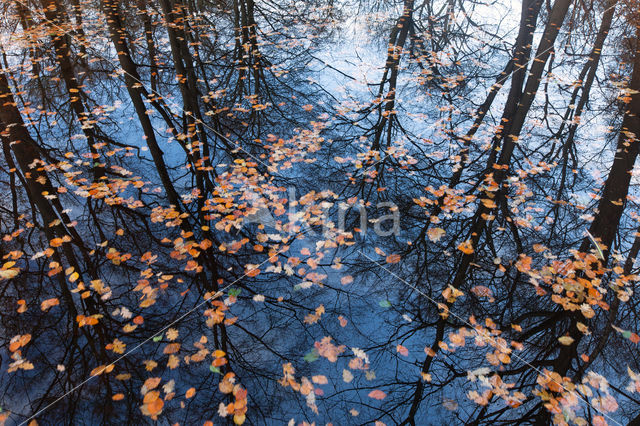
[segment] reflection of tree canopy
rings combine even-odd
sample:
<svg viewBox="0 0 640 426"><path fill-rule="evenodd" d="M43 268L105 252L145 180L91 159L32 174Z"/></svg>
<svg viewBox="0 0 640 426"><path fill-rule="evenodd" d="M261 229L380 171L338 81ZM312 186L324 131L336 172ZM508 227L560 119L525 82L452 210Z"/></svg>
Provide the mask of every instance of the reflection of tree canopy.
<svg viewBox="0 0 640 426"><path fill-rule="evenodd" d="M0 78L2 161L0 305L2 310L0 421L10 424L37 421L45 424L234 423L434 424L452 420L458 423L558 423L593 424L637 422L640 385L635 285L640 244L634 168L640 135L640 57L638 4L632 0L587 2L526 0L521 4L461 1L373 1L11 0L2 4L2 67ZM399 232L388 232L393 218L399 219Z"/></svg>

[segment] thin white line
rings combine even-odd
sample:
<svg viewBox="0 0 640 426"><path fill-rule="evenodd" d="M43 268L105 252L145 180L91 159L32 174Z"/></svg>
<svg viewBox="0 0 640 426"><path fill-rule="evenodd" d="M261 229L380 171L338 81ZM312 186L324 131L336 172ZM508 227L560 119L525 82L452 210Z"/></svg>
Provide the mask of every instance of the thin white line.
<svg viewBox="0 0 640 426"><path fill-rule="evenodd" d="M412 288L431 302L439 306L439 303L425 293L396 274L385 266L369 256L361 250L359 250L360 253L372 262L399 280L404 284ZM533 369L539 374L544 376L558 385L567 392L568 390L562 383L558 382L519 356L515 351L510 351L511 357L517 359ZM492 343L478 332L471 323L451 310L449 310L448 313L469 326L476 334L476 335L489 343ZM623 425L607 414L593 406L589 401L584 398L578 393L578 397L589 406L617 424ZM502 349L511 349L505 344L499 345L499 339L494 339L497 345L502 346Z"/></svg>

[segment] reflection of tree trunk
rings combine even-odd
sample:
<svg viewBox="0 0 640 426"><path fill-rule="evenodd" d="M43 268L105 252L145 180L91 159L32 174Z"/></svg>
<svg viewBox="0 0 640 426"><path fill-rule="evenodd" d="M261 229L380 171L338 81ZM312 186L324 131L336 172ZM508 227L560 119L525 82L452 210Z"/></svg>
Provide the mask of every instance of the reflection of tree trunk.
<svg viewBox="0 0 640 426"><path fill-rule="evenodd" d="M202 118L198 104L198 100L200 96L197 85L197 77L194 70L194 60L188 44L188 34L184 27L186 26L188 22L184 12L185 6L178 0L160 0L165 17L172 55L177 74L178 81L190 125L189 132L193 132L197 134L200 142L205 144L207 139L202 124Z"/></svg>
<svg viewBox="0 0 640 426"><path fill-rule="evenodd" d="M79 58L81 64L84 68L88 68L88 64L87 60L88 54L86 48L86 42L87 42L83 27L82 10L79 0L70 0L71 6L73 10L73 16L75 20L75 26L73 30L79 40L79 47L80 53Z"/></svg>
<svg viewBox="0 0 640 426"><path fill-rule="evenodd" d="M44 228L52 227L61 236L68 234L63 223L57 223L61 218L46 197L48 195L56 195L57 191L52 184L43 168L44 163L41 159L36 142L32 138L26 129L25 125L9 86L7 76L0 71L0 95L3 105L0 109L0 122L3 127L3 143L6 148L5 152L11 151L15 157L24 178L25 189L42 217Z"/></svg>
<svg viewBox="0 0 640 426"><path fill-rule="evenodd" d="M122 21L118 9L118 2L114 0L102 0L101 4L106 17L110 37L117 52L120 65L125 72L124 77L126 86L142 128L158 174L167 194L169 200L177 209L181 210L181 200L174 186L163 158L163 153L158 144L153 126L149 117L146 113L146 108L143 99L147 94L143 86L135 64L131 58Z"/></svg>
<svg viewBox="0 0 640 426"><path fill-rule="evenodd" d="M509 61L501 73L497 76L496 81L491 87L486 99L477 109L474 122L463 138L463 146L460 152L461 160L449 181L448 188L453 189L460 183L465 168L469 160L469 147L473 138L480 127L507 77L512 74L510 91L504 110L501 123L513 114L513 110L517 105L517 100L522 96L522 87L526 74L527 65L529 61L534 32L542 3L542 0L530 0L531 4L523 4L521 13L520 28L515 44L513 56ZM437 216L441 213L444 200L446 195L442 195L430 210L430 216ZM421 237L423 239L431 223L423 228Z"/></svg>
<svg viewBox="0 0 640 426"><path fill-rule="evenodd" d="M492 87L484 103L478 108L475 121L463 139L464 146L461 152L461 162L451 179L449 187L453 189L459 182L468 160L468 147L484 119L507 76L511 73L511 85L501 119L500 126L511 126L511 119L519 106L519 102L523 94L522 89L527 73L528 64L530 60L534 32L542 3L542 0L530 0L522 6L519 31L516 41L513 56ZM495 136L493 147L498 146L499 141L506 133L504 129ZM497 150L493 149L490 158L494 155Z"/></svg>
<svg viewBox="0 0 640 426"><path fill-rule="evenodd" d="M392 125L395 115L395 105L397 84L400 62L405 44L412 25L412 17L414 5L414 0L404 0L403 13L398 19L391 33L388 48L388 54L385 66L385 70L380 85L378 99L380 100L378 121L376 124L374 138L371 150L379 150L381 146L382 133L387 129L387 136L386 147L391 143L392 131ZM388 90L383 100L384 89L387 82L389 83Z"/></svg>
<svg viewBox="0 0 640 426"><path fill-rule="evenodd" d="M62 211L62 205L56 197L50 202L46 197L51 195L57 196L57 190L53 185L44 168L44 163L41 158L37 144L28 132L21 116L9 87L8 80L4 73L0 73L0 96L3 100L3 106L0 110L0 123L4 128L2 136L5 154L12 152L16 159L18 167L23 177L23 183L30 199L33 203L42 217L44 229L54 229L53 236L63 237L68 235L73 241L82 244L80 237L76 231L66 226L71 220ZM70 243L66 243L61 246L65 249L65 255L80 274L81 269ZM6 161L12 161L9 157ZM65 285L63 291L67 289Z"/></svg>
<svg viewBox="0 0 640 426"><path fill-rule="evenodd" d="M95 146L95 136L92 123L88 123L90 116L84 103L86 95L78 83L71 61L71 48L70 50L71 37L63 31L67 25L66 18L57 0L42 0L45 16L55 27L51 28L52 32L51 36L58 64L59 64L62 78L65 83L70 100L70 104L81 125L82 131L87 139L88 147L92 156L91 162L94 179L96 181L105 176L105 172L104 168L98 165L99 155Z"/></svg>
<svg viewBox="0 0 640 426"><path fill-rule="evenodd" d="M34 22L30 11L27 7L26 8L20 0L15 2L17 9L18 13L18 17L20 21L22 27L25 34L29 32L33 26ZM32 71L37 78L40 74L40 65L37 59L41 56L40 55L37 46L37 42L31 34L28 34L30 44Z"/></svg>
<svg viewBox="0 0 640 426"><path fill-rule="evenodd" d="M28 197L36 207L42 218L44 231L48 240L58 237L68 236L77 240L77 233L72 232L65 224L71 221L61 213L60 207L55 208L46 196L58 194L47 174L36 143L27 130L12 93L9 87L9 83L6 75L0 71L0 97L2 104L0 111L0 126L2 130L2 141L5 154L12 152L23 177L23 181ZM106 343L104 326L96 326L96 332L99 338L99 342L95 342L93 337L87 329L83 331L97 359L104 364L108 359L104 347ZM72 295L62 274L56 274L62 296L70 313L75 320L77 309ZM62 250L68 262L78 273L82 273L82 269L70 242L63 242ZM87 310L90 315L98 313L95 301L90 297L85 299ZM57 250L54 250L53 257L62 266L62 260ZM94 275L92 279L98 278Z"/></svg>
<svg viewBox="0 0 640 426"><path fill-rule="evenodd" d="M17 168L11 154L9 143L5 143L4 139L1 139L2 147L5 160L9 169L9 185L11 193L12 207L13 231L20 229L20 215L18 203L19 202L17 189L18 187L16 177L21 180L21 176L17 172ZM0 255L4 256L5 254L2 246L0 244ZM35 208L31 199L29 200L33 212ZM23 181L23 186L26 186ZM4 137L1 134L0 137Z"/></svg>
<svg viewBox="0 0 640 426"><path fill-rule="evenodd" d="M604 254L601 264L605 267L611 252L611 247L616 236L628 194L632 171L640 149L640 43L640 28L636 34L632 79L629 86L631 93L631 99L626 110L619 135L613 163L603 189L594 219L589 227L589 231L599 244ZM573 361L577 356L577 347L584 335L577 329L577 322L582 319L580 313L570 312L565 315L571 319L568 334L575 340L569 345L561 345L558 355L553 364L554 371L564 377L571 368ZM590 251L592 244L589 238L584 238L578 251L585 253ZM549 418L549 413L545 411L539 414L539 420L545 420Z"/></svg>
<svg viewBox="0 0 640 426"><path fill-rule="evenodd" d="M202 170L209 165L208 144L198 100L200 96L197 86L197 78L194 71L193 60L187 41L187 35L182 26L187 25L187 21L184 11L185 6L181 4L180 0L159 0L165 16L167 30L169 37L171 50L177 75L178 83L182 96L187 125L183 131L191 141L191 152L195 166L196 186L203 194L214 187L206 178ZM201 210L204 205L204 198L198 197L198 209Z"/></svg>
<svg viewBox="0 0 640 426"><path fill-rule="evenodd" d="M429 372L432 362L439 350L439 346L438 343L444 338L445 324L445 320L441 318L438 322L436 330L436 334L434 337L433 343L430 348L433 352L434 356L426 356L421 368L421 373L427 374ZM400 424L403 425L410 424L415 426L415 417L422 401L425 386L422 378L420 377L416 383L416 388L410 409L406 419Z"/></svg>
<svg viewBox="0 0 640 426"><path fill-rule="evenodd" d="M581 74L580 78L581 82L585 76L585 71L588 70L584 83L577 87L575 93L581 88L581 95L573 114L573 122L569 128L569 132L563 150L566 151L573 143L580 119L589 98L589 94L592 87L600 60L603 46L611 28L617 0L609 0L605 5L605 9L600 27L584 70ZM574 104L575 96L573 94L571 104ZM562 121L563 126L567 121Z"/></svg>
<svg viewBox="0 0 640 426"><path fill-rule="evenodd" d="M148 98L148 94L142 85L141 80L125 40L123 26L118 9L118 4L113 0L102 0L103 11L107 17L110 35L113 43L116 48L121 67L125 72L125 83L143 130L158 173L167 193L168 198L178 211L182 212L183 210L180 198L174 187L163 159L163 154L157 142L152 124L146 112L143 97ZM204 270L198 274L198 280L203 287L209 291L218 291L218 271L219 265L211 247L203 252L211 276L208 278ZM182 220L181 227L193 235L193 228L188 217ZM223 345L226 345L226 331L221 323L223 339ZM215 241L210 231L205 231L205 237ZM202 208L199 208L199 215L204 215Z"/></svg>
<svg viewBox="0 0 640 426"><path fill-rule="evenodd" d="M570 5L570 0L557 0L553 7L550 17L539 45L536 57L529 73L526 73L529 61L533 31L542 2L538 0L533 0L529 3L523 3L520 28L513 60L515 70L512 77L512 85L504 110L502 123L504 127L495 137L494 144L503 139L503 148L498 164L509 164L514 147L534 98L542 76L543 71L560 28ZM471 233L473 247L476 247L486 223L489 209L482 204L478 208ZM423 396L424 388L424 382L420 379L416 383L416 389L408 416L402 424L414 424L416 414ZM452 284L453 288L460 288L466 278L468 269L473 259L472 255L464 254ZM439 352L439 342L443 339L446 326L446 319L441 316L436 327L436 334L430 349L436 354ZM427 356L422 366L422 373L428 373L432 363L432 357ZM502 173L493 177L499 186L505 178L507 173ZM491 173L494 158L490 158L487 173ZM523 93L522 85L527 74L529 76ZM452 303L446 303L447 309L451 308ZM491 192L490 197L495 197Z"/></svg>
<svg viewBox="0 0 640 426"><path fill-rule="evenodd" d="M153 36L153 26L148 13L147 4L147 0L138 0L138 7L140 12L140 16L143 22L143 28L144 28L147 51L149 58L151 91L156 94L158 90L158 83L159 71L157 61L157 51Z"/></svg>
<svg viewBox="0 0 640 426"><path fill-rule="evenodd" d="M596 72L600 61L602 49L611 27L617 0L609 0L605 5L605 9L599 29L591 52L588 59L583 68L579 77L580 84L573 91L569 105L559 129L556 133L556 137L562 137L562 132L566 123L572 119L572 123L569 126L568 133L561 147L562 157L562 173L560 186L557 193L556 198L558 200L562 199L562 194L565 188L567 172L569 167L569 154L573 157L573 168L577 167L577 161L573 153L575 136L579 125L581 117L587 102L588 102L591 88L595 79ZM552 230L550 234L553 235L557 221L557 216L560 209L560 204L556 204L553 209L555 219L552 225ZM580 95L577 105L575 104L579 91ZM576 109L572 109L573 105Z"/></svg>
<svg viewBox="0 0 640 426"><path fill-rule="evenodd" d="M631 172L639 152L640 144L640 86L640 48L637 44L640 39L640 29L635 41L636 45L633 66L633 72L629 88L632 94L622 123L614 158L608 177L604 185L601 198L599 202L596 215L589 229L590 233L598 240L604 253L605 261L609 257L611 249L625 205L631 179ZM581 252L586 252L590 246L589 240L584 240L580 248Z"/></svg>
<svg viewBox="0 0 640 426"><path fill-rule="evenodd" d="M490 190L484 190L480 196L481 199L490 200L500 196L503 191L502 185L506 177L509 164L527 115L535 97L541 80L545 65L548 59L571 2L570 0L557 0L554 4L534 60L529 71L525 87L520 99L516 99L515 92L510 93L503 117L504 127L498 133L494 139L495 144L502 140L499 159L495 160L497 150L493 149L488 163L485 180L494 181L497 194ZM481 203L476 211L473 225L469 233L472 246L476 250L486 224L490 219L490 214L493 208ZM463 255L452 282L452 287L459 288L465 280L470 265L474 258L475 252ZM516 65L526 67L526 63L517 61Z"/></svg>

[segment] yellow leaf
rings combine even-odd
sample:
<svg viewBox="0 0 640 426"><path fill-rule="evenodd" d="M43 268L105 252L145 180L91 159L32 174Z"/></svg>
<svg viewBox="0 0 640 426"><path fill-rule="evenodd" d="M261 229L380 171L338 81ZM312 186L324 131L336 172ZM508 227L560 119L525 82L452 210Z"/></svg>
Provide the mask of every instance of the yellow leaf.
<svg viewBox="0 0 640 426"><path fill-rule="evenodd" d="M173 328L169 328L166 333L166 336L169 341L173 341L174 340L178 337L179 333L178 330L177 330Z"/></svg>
<svg viewBox="0 0 640 426"><path fill-rule="evenodd" d="M558 339L558 340L561 344L566 346L571 345L574 341L574 339L569 336L563 336Z"/></svg>

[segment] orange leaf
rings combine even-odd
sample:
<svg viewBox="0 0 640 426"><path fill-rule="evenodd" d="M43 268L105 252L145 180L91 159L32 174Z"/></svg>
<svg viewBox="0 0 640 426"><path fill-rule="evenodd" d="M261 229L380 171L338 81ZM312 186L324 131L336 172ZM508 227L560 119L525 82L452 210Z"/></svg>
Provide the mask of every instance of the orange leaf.
<svg viewBox="0 0 640 426"><path fill-rule="evenodd" d="M160 392L158 391L150 391L145 394L143 401L144 404L149 404L153 402L159 398Z"/></svg>
<svg viewBox="0 0 640 426"><path fill-rule="evenodd" d="M152 402L146 405L149 412L152 416L159 414L162 410L164 403L162 399L158 398Z"/></svg>
<svg viewBox="0 0 640 426"><path fill-rule="evenodd" d="M41 304L41 309L42 311L46 311L50 308L54 306L59 305L59 300L56 298L52 298L50 299L44 300Z"/></svg>
<svg viewBox="0 0 640 426"><path fill-rule="evenodd" d="M144 388L145 386L148 391L155 389L159 384L162 378L158 377L154 377L152 378L148 378L144 383Z"/></svg>
<svg viewBox="0 0 640 426"><path fill-rule="evenodd" d="M164 349L163 353L166 354L172 354L178 352L180 348L180 343L170 343L172 344L167 344L167 345Z"/></svg>
<svg viewBox="0 0 640 426"><path fill-rule="evenodd" d="M114 366L113 364L109 365L106 366L102 365L101 365L95 368L91 371L90 376L95 376L100 375L106 372L107 373L111 372L113 370Z"/></svg>
<svg viewBox="0 0 640 426"><path fill-rule="evenodd" d="M398 263L401 259L401 256L397 254L391 254L386 257L386 262L392 264Z"/></svg>
<svg viewBox="0 0 640 426"><path fill-rule="evenodd" d="M348 323L348 320L343 317L344 316L339 316L338 318L341 327L346 327Z"/></svg>
<svg viewBox="0 0 640 426"><path fill-rule="evenodd" d="M462 251L464 254L468 255L473 253L474 251L470 240L468 240L462 243L457 246L458 250Z"/></svg>
<svg viewBox="0 0 640 426"><path fill-rule="evenodd" d="M245 274L249 277L254 277L260 274L260 270L258 266L256 265L248 265L252 267L247 267Z"/></svg>
<svg viewBox="0 0 640 426"><path fill-rule="evenodd" d="M217 358L212 362L212 366L217 367L219 367L226 364L227 362L226 358Z"/></svg>

